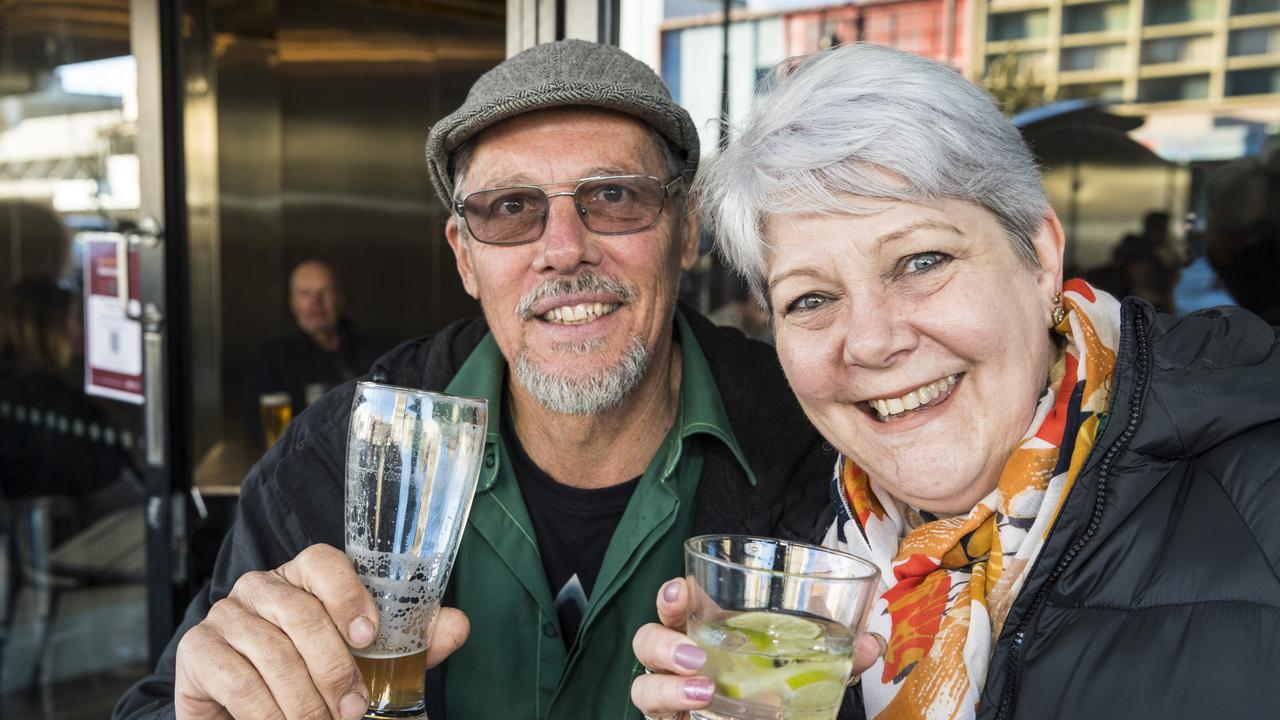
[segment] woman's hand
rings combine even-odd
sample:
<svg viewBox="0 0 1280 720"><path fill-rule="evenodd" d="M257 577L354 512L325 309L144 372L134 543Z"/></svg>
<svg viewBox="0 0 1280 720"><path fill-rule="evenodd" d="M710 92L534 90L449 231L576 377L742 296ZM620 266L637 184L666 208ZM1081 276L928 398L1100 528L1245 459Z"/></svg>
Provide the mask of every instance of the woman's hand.
<svg viewBox="0 0 1280 720"><path fill-rule="evenodd" d="M679 717L681 712L708 707L714 694L714 681L696 674L706 660L706 653L684 634L689 594L685 579L677 578L665 583L659 591L656 604L660 623L650 623L639 629L633 639L633 649L638 660L649 672L634 679L631 691L632 702L650 719ZM854 661L852 677L856 680L884 651L884 641L876 634L865 634L860 637Z"/></svg>

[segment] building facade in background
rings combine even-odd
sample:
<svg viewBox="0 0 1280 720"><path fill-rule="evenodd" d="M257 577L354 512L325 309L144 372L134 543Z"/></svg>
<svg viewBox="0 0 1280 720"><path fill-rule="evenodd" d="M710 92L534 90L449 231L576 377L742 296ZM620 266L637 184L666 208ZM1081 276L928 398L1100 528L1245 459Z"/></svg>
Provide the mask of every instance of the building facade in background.
<svg viewBox="0 0 1280 720"><path fill-rule="evenodd" d="M1259 153L1268 136L1280 131L1280 0L1108 0L1085 2L1074 0L977 0L972 62L981 75L998 62L1012 60L1053 99L1093 98L1121 104L1120 111L1144 115L1148 122L1133 135L1169 161L1187 163L1225 160Z"/></svg>
<svg viewBox="0 0 1280 720"><path fill-rule="evenodd" d="M874 0L863 3L820 6L814 3L748 3L732 11L729 36L729 106L731 122L740 122L752 105L758 82L781 60L839 44L864 41L895 47L950 63L965 71L970 57L970 0ZM721 107L722 17L718 12L667 18L660 27L662 52L658 68L676 100L692 113L707 154L712 154L719 136L718 121Z"/></svg>

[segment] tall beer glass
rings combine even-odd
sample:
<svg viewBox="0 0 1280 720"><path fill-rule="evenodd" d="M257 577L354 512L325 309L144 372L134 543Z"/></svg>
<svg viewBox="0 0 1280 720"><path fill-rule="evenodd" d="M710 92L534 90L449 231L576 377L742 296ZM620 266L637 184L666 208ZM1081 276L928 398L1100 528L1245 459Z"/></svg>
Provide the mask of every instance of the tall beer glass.
<svg viewBox="0 0 1280 720"><path fill-rule="evenodd" d="M379 609L379 634L371 646L352 651L369 689L369 718L422 717L425 708L424 679L427 644L472 502L486 435L487 402L360 381L354 396L346 456L345 526L346 553Z"/></svg>
<svg viewBox="0 0 1280 720"><path fill-rule="evenodd" d="M685 542L686 573L692 595L687 618L689 635L708 655L701 673L716 681L716 694L709 708L690 713L697 720L834 720L851 673L857 638L878 585L879 570L873 565L848 554L810 545L766 538L730 535L691 538Z"/></svg>

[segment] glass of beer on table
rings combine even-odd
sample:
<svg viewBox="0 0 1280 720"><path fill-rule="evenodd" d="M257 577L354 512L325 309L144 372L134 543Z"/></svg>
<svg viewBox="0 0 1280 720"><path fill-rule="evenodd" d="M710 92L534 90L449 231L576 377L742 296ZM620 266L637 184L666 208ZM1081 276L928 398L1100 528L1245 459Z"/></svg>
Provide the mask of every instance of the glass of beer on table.
<svg viewBox="0 0 1280 720"><path fill-rule="evenodd" d="M738 535L709 535L692 538L685 542L686 572L691 594L687 623L689 636L707 653L707 661L700 672L716 682L716 694L710 707L689 713L696 720L835 720L850 676L858 637L878 586L879 571L875 566L851 555L801 543Z"/></svg>
<svg viewBox="0 0 1280 720"><path fill-rule="evenodd" d="M269 448L274 445L282 434L292 418L292 411L291 396L286 392L274 392L260 395L259 400L260 419L266 445Z"/></svg>
<svg viewBox="0 0 1280 720"><path fill-rule="evenodd" d="M425 709L424 680L428 641L471 506L486 438L487 406L485 401L360 381L354 395L346 455L345 522L346 553L379 609L379 633L370 646L352 650L370 693L367 718L423 717Z"/></svg>

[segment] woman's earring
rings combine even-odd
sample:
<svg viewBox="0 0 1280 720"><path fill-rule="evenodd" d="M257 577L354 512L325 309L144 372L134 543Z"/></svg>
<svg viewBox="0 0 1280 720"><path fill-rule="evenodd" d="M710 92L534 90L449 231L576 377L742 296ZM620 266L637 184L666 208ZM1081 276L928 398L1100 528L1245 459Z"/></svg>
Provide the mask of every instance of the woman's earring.
<svg viewBox="0 0 1280 720"><path fill-rule="evenodd" d="M1064 308L1061 304L1062 298L1061 292L1057 291L1053 297L1053 302L1055 306L1052 315L1052 320L1055 327L1063 322L1066 316L1066 312Z"/></svg>

